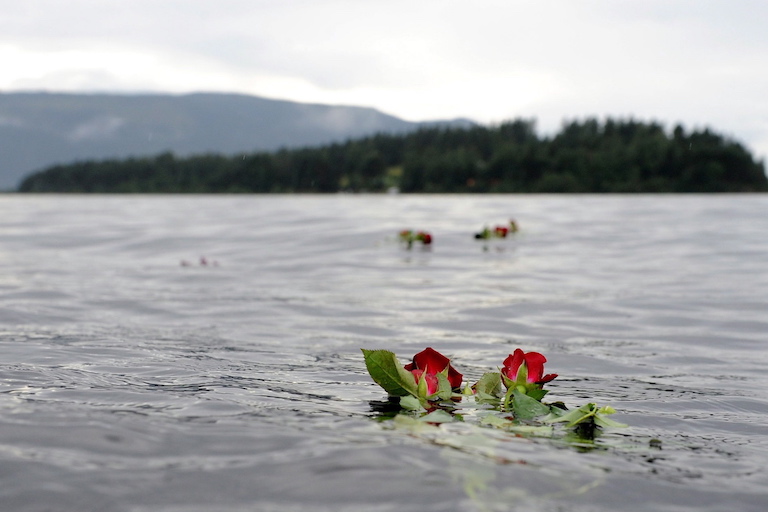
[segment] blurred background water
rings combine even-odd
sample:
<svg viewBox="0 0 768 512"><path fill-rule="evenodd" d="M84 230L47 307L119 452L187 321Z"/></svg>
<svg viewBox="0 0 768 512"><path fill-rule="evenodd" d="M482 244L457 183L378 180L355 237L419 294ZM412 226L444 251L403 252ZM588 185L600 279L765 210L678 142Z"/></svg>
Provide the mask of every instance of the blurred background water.
<svg viewBox="0 0 768 512"><path fill-rule="evenodd" d="M5 196L0 199L0 509L9 511L420 510L641 511L762 511L768 506L768 197L763 195L555 196L392 196L372 195L288 196ZM548 371L559 373L547 398L575 406L591 401L617 408L615 418L631 428L606 432L590 450L542 439L523 439L488 428L481 437L454 423L425 433L395 427L376 411L385 394L367 375L359 348L393 350L403 362L428 345L450 356L469 381L498 366L517 347L546 354ZM522 230L508 239L482 243L471 236L485 225L503 224L514 217ZM406 250L395 239L406 228L429 230L435 239L431 248Z"/></svg>

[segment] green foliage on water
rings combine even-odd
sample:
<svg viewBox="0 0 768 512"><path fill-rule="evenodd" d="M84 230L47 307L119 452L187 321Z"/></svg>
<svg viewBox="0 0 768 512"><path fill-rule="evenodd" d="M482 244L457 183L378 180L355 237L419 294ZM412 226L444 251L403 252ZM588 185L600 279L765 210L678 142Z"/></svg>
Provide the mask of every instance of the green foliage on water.
<svg viewBox="0 0 768 512"><path fill-rule="evenodd" d="M397 359L396 355L392 352L384 350L373 350L361 349L364 355L366 367L373 380L378 384L392 396L418 396L418 391L416 382L412 374L401 365Z"/></svg>
<svg viewBox="0 0 768 512"><path fill-rule="evenodd" d="M536 134L534 120L515 120L495 126L477 126L469 128L434 127L403 135L383 134L320 147L227 156L209 154L181 159L168 152L151 158L81 162L53 167L26 177L18 189L22 192L125 193L296 193L379 192L395 187L406 193L557 193L754 192L768 191L763 161L758 162L742 144L706 129L687 132L679 125L668 133L661 124L608 119L603 122L589 119L565 123L557 134L545 138Z"/></svg>

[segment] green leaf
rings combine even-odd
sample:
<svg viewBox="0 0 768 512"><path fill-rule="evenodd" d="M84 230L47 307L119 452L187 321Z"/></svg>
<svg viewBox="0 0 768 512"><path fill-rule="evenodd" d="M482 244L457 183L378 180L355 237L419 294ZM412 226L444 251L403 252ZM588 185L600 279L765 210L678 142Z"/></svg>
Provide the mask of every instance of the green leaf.
<svg viewBox="0 0 768 512"><path fill-rule="evenodd" d="M436 375L438 382L438 390L436 394L436 398L440 400L450 400L453 395L452 388L447 376L448 372L448 366L441 372Z"/></svg>
<svg viewBox="0 0 768 512"><path fill-rule="evenodd" d="M488 372L483 374L474 387L478 399L485 400L498 398L502 394L501 381L501 372Z"/></svg>
<svg viewBox="0 0 768 512"><path fill-rule="evenodd" d="M545 423L552 423L560 420L558 419L570 412L557 406L549 404L550 411L548 415L540 420Z"/></svg>
<svg viewBox="0 0 768 512"><path fill-rule="evenodd" d="M480 419L479 424L493 427L505 430L512 433L527 436L551 436L553 429L551 426L533 425L519 425L514 420L510 420L493 414L487 414Z"/></svg>
<svg viewBox="0 0 768 512"><path fill-rule="evenodd" d="M426 411L420 399L412 395L407 395L400 397L400 406L404 409L415 411Z"/></svg>
<svg viewBox="0 0 768 512"><path fill-rule="evenodd" d="M542 421L553 423L554 422L562 422L567 423L567 427L573 427L585 423L591 422L601 427L620 428L629 426L607 418L607 415L615 413L615 409L609 406L598 409L595 403L589 403L555 418L547 418Z"/></svg>
<svg viewBox="0 0 768 512"><path fill-rule="evenodd" d="M454 418L451 414L441 409L435 409L435 410L419 418L420 421L430 423L438 423L436 424L453 422Z"/></svg>
<svg viewBox="0 0 768 512"><path fill-rule="evenodd" d="M409 395L418 396L417 384L412 373L404 369L393 352L385 350L373 350L361 349L364 356L366 367L372 379L384 389L389 394L393 396L404 396Z"/></svg>
<svg viewBox="0 0 768 512"><path fill-rule="evenodd" d="M550 413L550 407L516 389L513 392L512 409L516 418L519 419L530 419Z"/></svg>
<svg viewBox="0 0 768 512"><path fill-rule="evenodd" d="M393 419L393 425L395 428L408 431L414 434L427 433L432 433L438 431L439 426L432 423L424 422L421 417L417 418L410 415L401 413L396 415Z"/></svg>
<svg viewBox="0 0 768 512"><path fill-rule="evenodd" d="M427 399L429 397L428 390L428 385L426 381L426 373L422 373L418 381L417 386L417 396L421 398Z"/></svg>
<svg viewBox="0 0 768 512"><path fill-rule="evenodd" d="M597 410L594 403L590 403L582 406L577 409L567 412L555 418L548 418L543 421L552 423L557 422L563 422L569 424L566 426L571 427L583 422L591 420L594 416Z"/></svg>
<svg viewBox="0 0 768 512"><path fill-rule="evenodd" d="M516 383L527 383L528 372L527 365L527 364L523 362L519 367L517 372L516 379Z"/></svg>
<svg viewBox="0 0 768 512"><path fill-rule="evenodd" d="M492 426L498 428L507 428L515 424L512 420L511 420L491 414L487 414L480 419L479 424Z"/></svg>
<svg viewBox="0 0 768 512"><path fill-rule="evenodd" d="M548 392L548 391L541 388L536 388L529 385L526 391L526 395L536 400L541 401Z"/></svg>
<svg viewBox="0 0 768 512"><path fill-rule="evenodd" d="M508 428L510 432L524 436L533 436L550 437L554 430L552 426L534 425L514 425Z"/></svg>
<svg viewBox="0 0 768 512"><path fill-rule="evenodd" d="M613 428L625 428L629 426L627 424L621 423L606 417L604 415L597 413L594 418L595 424L602 427Z"/></svg>
<svg viewBox="0 0 768 512"><path fill-rule="evenodd" d="M596 424L602 427L617 428L625 428L629 426L627 425L608 418L605 416L616 413L616 411L613 407L609 406L602 406L595 414L594 420Z"/></svg>

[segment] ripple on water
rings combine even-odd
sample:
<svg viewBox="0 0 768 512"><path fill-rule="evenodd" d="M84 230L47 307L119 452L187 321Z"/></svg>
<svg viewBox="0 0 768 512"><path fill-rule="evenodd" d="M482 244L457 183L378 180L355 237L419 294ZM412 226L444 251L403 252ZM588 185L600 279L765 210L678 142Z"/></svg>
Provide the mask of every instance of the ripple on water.
<svg viewBox="0 0 768 512"><path fill-rule="evenodd" d="M14 223L0 226L4 249L0 254L0 346L0 465L3 469L0 503L8 510L190 511L223 508L230 510L337 510L556 510L763 511L766 497L766 326L766 239L755 235L768 231L767 201L760 197L518 197L189 197L36 197L3 199L0 215L12 205ZM517 437L501 431L478 432L461 423L416 432L384 420L374 404L386 398L365 372L360 347L391 349L404 361L428 345L452 356L469 381L498 366L517 346L547 354L549 371L560 373L548 396L574 406L590 401L613 405L630 429L607 432L591 445ZM515 239L483 246L470 237L483 224L514 215L524 228ZM436 242L430 251L405 251L391 237L402 227L431 229ZM197 261L203 255L220 265L181 267L180 260ZM713 244L713 233L727 237L727 244Z"/></svg>

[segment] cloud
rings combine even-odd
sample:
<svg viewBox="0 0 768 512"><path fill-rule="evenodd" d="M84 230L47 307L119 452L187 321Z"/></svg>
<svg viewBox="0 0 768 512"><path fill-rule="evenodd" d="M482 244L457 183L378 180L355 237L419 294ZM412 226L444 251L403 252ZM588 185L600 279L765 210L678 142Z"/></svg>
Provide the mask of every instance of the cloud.
<svg viewBox="0 0 768 512"><path fill-rule="evenodd" d="M108 71L98 68L73 68L71 69L62 69L51 71L35 77L28 77L12 80L10 84L12 89L41 90L76 91L99 91L112 90L119 91L130 87L124 80Z"/></svg>
<svg viewBox="0 0 768 512"><path fill-rule="evenodd" d="M297 101L370 106L410 120L464 116L488 123L520 116L538 118L540 127L553 130L565 118L613 115L710 126L749 138L749 143L766 140L768 111L763 91L768 88L768 34L763 25L768 16L768 3L763 0L582 0L488 0L473 3L457 0L362 2L355 0L219 0L134 0L120 3L97 0L26 0L22 2L0 0L0 57L6 65L0 71L0 87L7 89L44 89L187 92L205 90L241 92ZM768 154L768 146L760 142L760 151Z"/></svg>

